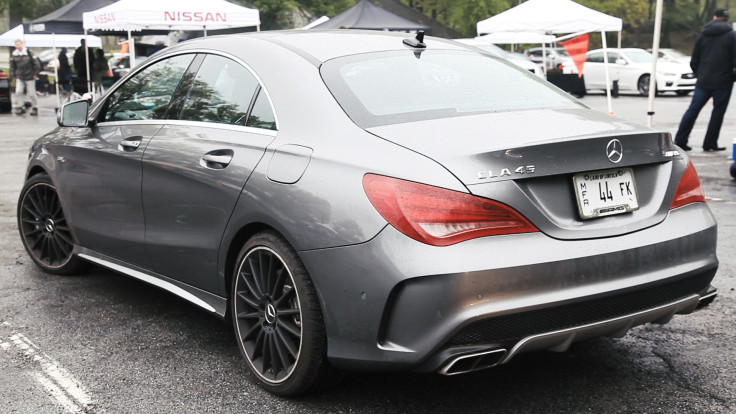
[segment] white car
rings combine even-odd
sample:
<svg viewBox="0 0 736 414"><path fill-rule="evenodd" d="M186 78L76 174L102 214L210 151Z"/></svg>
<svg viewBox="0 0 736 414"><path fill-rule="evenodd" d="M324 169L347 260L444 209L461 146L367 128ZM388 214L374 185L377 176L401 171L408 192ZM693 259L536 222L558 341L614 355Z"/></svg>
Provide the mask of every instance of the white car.
<svg viewBox="0 0 736 414"><path fill-rule="evenodd" d="M609 74L611 82L617 81L619 92L637 92L643 95L648 95L651 67L653 55L644 49L632 48L623 48L621 49L608 49ZM674 92L682 96L689 94L695 88L696 78L689 65L673 62L659 61L657 65L656 88L656 93ZM584 67L584 78L587 91L606 90L604 55L602 49L588 51ZM563 63L563 73L578 73L575 65L571 59Z"/></svg>
<svg viewBox="0 0 736 414"><path fill-rule="evenodd" d="M683 63L689 65L691 58L691 56L686 55L679 51L675 49L667 48L659 48L658 54L660 61L668 61L672 62ZM647 50L651 52L651 48Z"/></svg>

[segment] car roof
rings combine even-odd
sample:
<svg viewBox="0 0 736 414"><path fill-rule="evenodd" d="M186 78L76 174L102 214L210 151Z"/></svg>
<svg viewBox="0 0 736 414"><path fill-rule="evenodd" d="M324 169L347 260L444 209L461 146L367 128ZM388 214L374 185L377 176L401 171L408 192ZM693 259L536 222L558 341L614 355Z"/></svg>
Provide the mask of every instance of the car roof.
<svg viewBox="0 0 736 414"><path fill-rule="evenodd" d="M228 39L234 41L250 39L256 39L268 42L288 49L317 64L337 57L390 50L405 50L413 48L404 44L403 39L413 39L416 34L351 29L343 30L296 30L253 32L244 34L226 35ZM427 36L423 39L427 49L416 49L423 50L441 49L448 50L469 50L473 49L462 44L445 39ZM180 45L188 44L192 47L202 47L211 46L222 40L223 36L204 37L181 43Z"/></svg>

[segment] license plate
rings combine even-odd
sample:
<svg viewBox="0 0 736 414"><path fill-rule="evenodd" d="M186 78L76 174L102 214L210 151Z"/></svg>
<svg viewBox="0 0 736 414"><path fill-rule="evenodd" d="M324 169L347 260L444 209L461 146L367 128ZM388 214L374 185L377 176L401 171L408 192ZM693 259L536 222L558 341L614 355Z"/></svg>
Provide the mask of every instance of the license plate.
<svg viewBox="0 0 736 414"><path fill-rule="evenodd" d="M579 211L582 218L586 219L624 213L639 209L638 196L634 179L633 169L629 168L616 169L588 172L575 175L573 179Z"/></svg>

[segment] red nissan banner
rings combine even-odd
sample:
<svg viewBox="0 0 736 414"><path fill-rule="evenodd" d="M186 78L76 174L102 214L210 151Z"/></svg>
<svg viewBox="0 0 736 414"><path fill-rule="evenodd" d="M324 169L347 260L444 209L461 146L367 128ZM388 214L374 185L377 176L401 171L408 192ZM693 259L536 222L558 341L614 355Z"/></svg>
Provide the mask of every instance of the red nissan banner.
<svg viewBox="0 0 736 414"><path fill-rule="evenodd" d="M583 69L586 58L586 53L588 50L589 36L587 33L573 38L566 41L560 42L571 57L577 69L579 78L583 76Z"/></svg>

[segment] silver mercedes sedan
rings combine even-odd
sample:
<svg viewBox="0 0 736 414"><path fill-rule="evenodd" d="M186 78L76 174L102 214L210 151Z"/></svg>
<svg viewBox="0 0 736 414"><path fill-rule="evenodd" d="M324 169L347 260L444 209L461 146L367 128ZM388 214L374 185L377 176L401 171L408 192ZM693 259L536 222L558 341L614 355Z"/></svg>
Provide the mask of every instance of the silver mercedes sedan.
<svg viewBox="0 0 736 414"><path fill-rule="evenodd" d="M572 342L600 336L621 336L637 324L668 322L675 314L688 314L716 297L711 282L717 269L716 227L694 166L666 132L645 128L592 110L541 79L479 49L446 40L418 35L343 30L269 32L192 40L164 49L128 74L96 102L76 101L61 108L58 128L37 140L30 150L26 179L17 207L21 240L33 261L49 274L77 274L90 262L142 280L181 297L218 317L232 319L235 337L254 380L273 393L291 397L332 383L344 370L398 370L456 375L510 362L519 353L541 349L566 350Z"/></svg>

